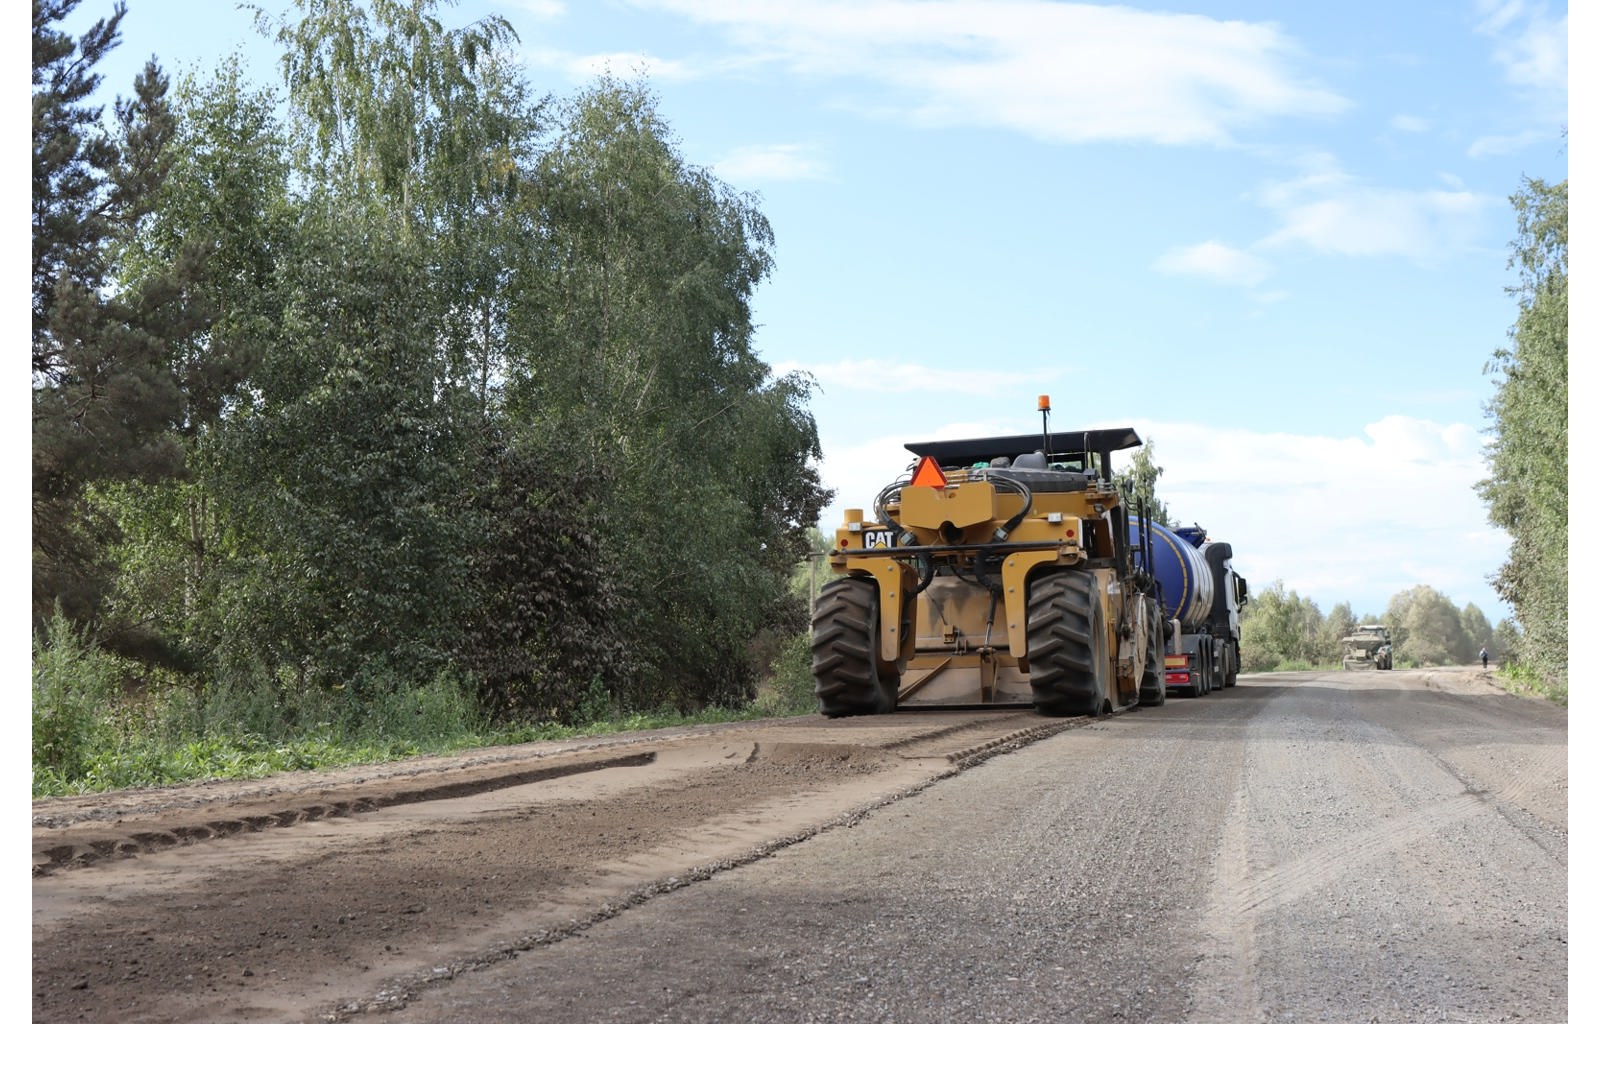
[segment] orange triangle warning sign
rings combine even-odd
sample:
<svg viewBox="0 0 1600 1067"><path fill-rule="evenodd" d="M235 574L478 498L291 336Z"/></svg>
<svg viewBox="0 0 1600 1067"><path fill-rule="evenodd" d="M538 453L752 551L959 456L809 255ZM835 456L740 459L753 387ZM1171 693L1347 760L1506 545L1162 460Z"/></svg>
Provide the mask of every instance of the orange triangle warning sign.
<svg viewBox="0 0 1600 1067"><path fill-rule="evenodd" d="M943 488L947 485L947 481L938 462L931 456L926 456L921 458L911 481L913 486L927 486L935 488Z"/></svg>

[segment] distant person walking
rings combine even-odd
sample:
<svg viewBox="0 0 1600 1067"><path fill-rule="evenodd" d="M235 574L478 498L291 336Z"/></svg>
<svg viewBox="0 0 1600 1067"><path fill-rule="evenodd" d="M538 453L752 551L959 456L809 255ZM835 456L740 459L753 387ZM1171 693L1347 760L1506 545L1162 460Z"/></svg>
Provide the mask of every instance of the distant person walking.
<svg viewBox="0 0 1600 1067"><path fill-rule="evenodd" d="M1479 656L1483 669L1487 670L1489 659L1489 654L1485 645L1480 650Z"/></svg>

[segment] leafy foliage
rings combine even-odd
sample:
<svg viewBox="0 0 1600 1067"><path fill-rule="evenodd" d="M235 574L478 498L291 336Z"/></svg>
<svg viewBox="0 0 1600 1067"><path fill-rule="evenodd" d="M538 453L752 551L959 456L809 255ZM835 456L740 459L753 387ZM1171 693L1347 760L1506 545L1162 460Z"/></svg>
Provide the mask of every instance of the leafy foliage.
<svg viewBox="0 0 1600 1067"><path fill-rule="evenodd" d="M817 714L822 710L815 691L809 633L798 633L789 638L778 652L767 684L756 700L756 707L771 715Z"/></svg>
<svg viewBox="0 0 1600 1067"><path fill-rule="evenodd" d="M1568 640L1568 350L1568 210L1566 181L1553 185L1529 178L1512 200L1518 215L1518 234L1510 264L1520 272L1520 283L1510 290L1518 300L1518 318L1510 333L1513 347L1496 351L1487 369L1498 377L1495 396L1489 407L1495 437L1486 451L1492 473L1477 488L1489 507L1489 521L1511 533L1510 555L1495 577L1495 589L1512 606L1523 631L1519 649L1526 663L1551 685L1565 690Z"/></svg>
<svg viewBox="0 0 1600 1067"><path fill-rule="evenodd" d="M1321 622L1312 651L1317 662L1327 663L1342 660L1344 652L1342 639L1352 633L1358 624L1351 607L1347 602L1335 605Z"/></svg>
<svg viewBox="0 0 1600 1067"><path fill-rule="evenodd" d="M1297 662L1310 663L1316 659L1323 619L1315 603L1284 587L1280 578L1262 588L1252 588L1249 602L1242 611L1240 642L1241 669L1248 672L1290 669L1288 665Z"/></svg>
<svg viewBox="0 0 1600 1067"><path fill-rule="evenodd" d="M1521 661L1521 632L1512 619L1503 619L1495 626L1488 645L1492 659L1505 663Z"/></svg>
<svg viewBox="0 0 1600 1067"><path fill-rule="evenodd" d="M1153 455L1155 442L1150 439L1130 454L1128 465L1124 470L1114 475L1115 482L1123 496L1129 501L1146 504L1151 521L1170 528L1173 524L1166 505L1155 493L1156 481L1165 470L1154 463Z"/></svg>
<svg viewBox="0 0 1600 1067"><path fill-rule="evenodd" d="M823 502L807 378L774 376L755 350L750 298L771 270L771 229L754 201L682 159L653 96L608 78L558 107L532 93L515 66L509 24L495 16L460 30L445 26L436 0L298 0L290 17L257 21L284 49L285 96L248 86L231 58L210 79L186 78L169 104L165 81L151 65L107 134L86 101L123 10L75 43L52 29L76 2L35 3L35 616L60 600L86 647L115 648L122 672L160 678L164 756L119 743L122 771L86 771L77 782L165 774L179 737L200 765L247 735L311 743L320 723L355 723L352 708L402 705L443 678L493 725L623 720L639 708L740 706L804 626L806 607L789 582Z"/></svg>
<svg viewBox="0 0 1600 1067"><path fill-rule="evenodd" d="M493 100L495 59L517 39L508 21L495 15L464 29L447 29L434 13L434 0L294 0L300 17L273 19L255 7L257 26L282 46L282 71L295 111L303 167L323 186L350 200L377 199L395 204L401 218L426 227L447 204L481 191L497 169L487 134L513 132L516 116L483 109L485 97Z"/></svg>
<svg viewBox="0 0 1600 1067"><path fill-rule="evenodd" d="M295 253L280 265L284 315L273 331L273 354L260 370L255 398L231 417L222 445L219 502L238 537L238 559L254 561L239 597L229 597L229 614L238 619L234 662L244 650L267 650L273 661L294 665L319 685L342 682L378 655L416 682L444 667L463 582L462 552L473 528L447 506L462 477L460 435L446 397L440 397L437 353L426 328L429 290L424 263L411 242L378 213L351 214L338 206L311 204L302 218Z"/></svg>
<svg viewBox="0 0 1600 1067"><path fill-rule="evenodd" d="M34 633L32 664L32 763L36 780L63 782L85 775L93 754L103 743L105 719L117 693L120 670L114 659L83 638L60 611L54 614L44 632Z"/></svg>
<svg viewBox="0 0 1600 1067"><path fill-rule="evenodd" d="M87 103L102 81L93 69L118 42L118 30L126 5L118 4L111 18L99 20L77 41L53 28L71 13L80 0L34 0L32 11L32 183L33 205L32 290L33 370L45 374L51 369L50 321L58 289L63 283L81 288L94 288L103 277L105 248L122 201L131 198L110 184L109 176L121 154L112 136L97 127L102 109Z"/></svg>
<svg viewBox="0 0 1600 1067"><path fill-rule="evenodd" d="M1467 663L1476 657L1477 647L1472 646L1462 627L1459 610L1444 596L1430 587L1421 585L1392 596L1384 616L1384 622L1393 643L1397 659L1420 666L1436 666Z"/></svg>
<svg viewBox="0 0 1600 1067"><path fill-rule="evenodd" d="M572 471L536 444L483 440L473 468L476 474L459 501L459 514L481 515L483 524L469 551L464 579L471 584L461 628L458 660L476 680L495 721L570 721L575 696L598 684L603 692L619 687L628 650L617 573L603 565L603 530L597 500L602 489L592 472Z"/></svg>
<svg viewBox="0 0 1600 1067"><path fill-rule="evenodd" d="M616 587L624 616L656 627L652 641L635 646L614 677L622 692L642 703L652 695L689 704L746 699L757 681L751 643L767 628L793 632L803 625L804 607L787 594L789 567L805 550L805 534L826 499L810 463L819 456L815 426L805 407L810 385L797 376L773 381L752 348L751 293L770 268L770 228L753 203L680 159L650 95L638 88L604 79L564 111L562 132L536 172L540 259L514 297L506 408L518 432L541 442L597 487L597 519L604 529L626 533L602 545L603 564L630 579Z"/></svg>
<svg viewBox="0 0 1600 1067"><path fill-rule="evenodd" d="M1490 649L1491 657L1498 657L1498 651L1494 648L1495 642L1491 625L1481 610L1475 604L1469 603L1460 611L1459 618L1461 642L1453 651L1455 662L1469 661L1478 654L1479 649Z"/></svg>

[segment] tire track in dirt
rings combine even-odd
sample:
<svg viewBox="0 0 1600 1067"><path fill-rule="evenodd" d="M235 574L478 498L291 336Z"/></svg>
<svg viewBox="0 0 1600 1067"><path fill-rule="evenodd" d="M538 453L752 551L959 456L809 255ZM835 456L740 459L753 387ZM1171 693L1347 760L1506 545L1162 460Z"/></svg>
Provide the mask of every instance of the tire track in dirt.
<svg viewBox="0 0 1600 1067"><path fill-rule="evenodd" d="M121 859L228 837L373 812L396 806L465 797L577 774L649 764L657 757L654 750L573 764L533 769L490 777L399 790L328 803L319 803L262 814L215 819L199 823L136 831L120 836L83 838L83 833L64 835L75 840L35 842L32 874L35 879L69 867L80 867L108 859Z"/></svg>
<svg viewBox="0 0 1600 1067"><path fill-rule="evenodd" d="M1288 904L1345 874L1354 861L1368 862L1378 855L1397 852L1449 825L1494 812L1480 793L1467 792L1384 822L1366 831L1351 834L1330 845L1312 851L1251 878L1225 901L1226 910L1238 918L1258 909Z"/></svg>
<svg viewBox="0 0 1600 1067"><path fill-rule="evenodd" d="M1381 753L1406 753L1425 760L1460 788L1462 792L1419 805L1401 792L1402 786L1415 786L1414 775L1395 754L1388 757L1388 775L1379 773L1379 765L1366 760L1352 768L1368 780L1365 794L1373 821L1366 828L1341 835L1339 839L1259 873L1235 889L1223 907L1238 917L1255 910L1290 903L1340 876L1354 862L1364 862L1385 854L1396 854L1450 826L1483 816L1504 814L1507 808L1519 810L1535 790L1546 787L1552 778L1565 773L1566 762L1563 750L1543 750L1495 788L1489 789L1443 757L1418 745L1413 739L1353 714L1340 725L1369 751ZM1384 807L1399 813L1384 815Z"/></svg>
<svg viewBox="0 0 1600 1067"><path fill-rule="evenodd" d="M1315 909L1315 896L1325 890L1341 891L1356 869L1404 870L1424 883L1438 883L1436 915L1451 907L1457 882L1439 878L1436 871L1451 869L1434 855L1454 837L1451 831L1479 820L1504 820L1519 825L1531 800L1566 782L1565 747L1524 746L1496 747L1500 760L1488 786L1454 761L1449 749L1408 734L1416 704L1400 705L1401 717L1383 706L1338 697L1309 730L1285 730L1285 720L1264 719L1254 725L1263 734L1274 735L1290 760L1259 764L1249 787L1237 791L1217 850L1209 900L1201 925L1204 954L1199 962L1191 1021L1268 1021L1257 934L1282 920L1266 914L1304 903ZM1252 834L1293 810L1282 801L1319 779L1300 777L1326 760L1339 760L1340 793L1327 799L1346 809L1342 815L1319 814L1325 841L1295 856L1252 870ZM1530 841L1565 867L1565 853L1554 854L1546 836L1528 833ZM1335 676L1323 689L1342 690L1345 679ZM1424 678L1423 689L1444 689L1435 680ZM1447 704L1443 713L1461 715L1460 705ZM1442 733L1434 721L1421 736ZM1338 829L1336 839L1326 839L1328 829Z"/></svg>
<svg viewBox="0 0 1600 1067"><path fill-rule="evenodd" d="M1237 790L1225 822L1212 874L1210 894L1198 928L1204 955L1197 961L1194 995L1185 1021L1193 1022L1263 1022L1258 976L1255 927L1238 903L1252 883L1249 867L1247 820L1248 793L1243 787Z"/></svg>

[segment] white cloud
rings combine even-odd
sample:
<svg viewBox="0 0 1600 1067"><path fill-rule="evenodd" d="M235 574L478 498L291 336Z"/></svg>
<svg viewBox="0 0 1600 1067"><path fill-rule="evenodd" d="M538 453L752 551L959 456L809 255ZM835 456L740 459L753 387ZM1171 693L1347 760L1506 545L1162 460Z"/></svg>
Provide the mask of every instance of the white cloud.
<svg viewBox="0 0 1600 1067"><path fill-rule="evenodd" d="M1495 43L1492 59L1503 69L1508 84L1522 88L1544 92L1558 92L1565 98L1568 82L1568 18L1566 14L1554 19L1545 4L1532 4L1516 0L1509 2L1489 1L1478 4L1484 16L1476 28L1478 32L1493 39Z"/></svg>
<svg viewBox="0 0 1600 1067"><path fill-rule="evenodd" d="M711 169L722 179L738 184L748 184L765 181L818 180L828 177L829 169L825 161L818 157L818 150L815 145L793 144L743 146L733 150L720 160L713 164Z"/></svg>
<svg viewBox="0 0 1600 1067"><path fill-rule="evenodd" d="M1475 30L1492 41L1491 58L1525 110L1523 114L1511 120L1523 127L1513 132L1489 134L1477 139L1468 150L1473 159L1508 154L1530 144L1555 140L1569 123L1569 25L1564 2L1559 15L1554 17L1546 4L1512 0L1480 0L1478 6L1481 18Z"/></svg>
<svg viewBox="0 0 1600 1067"><path fill-rule="evenodd" d="M696 71L682 62L664 59L645 52L622 52L596 53L580 55L556 49L535 48L524 51L525 62L534 70L551 70L560 72L573 82L580 83L607 74L623 77L646 77L662 81L684 81L696 78Z"/></svg>
<svg viewBox="0 0 1600 1067"><path fill-rule="evenodd" d="M1466 151L1469 158L1476 159L1512 155L1530 146L1550 139L1549 133L1542 130L1529 130L1513 135L1502 136L1490 135L1476 138Z"/></svg>
<svg viewBox="0 0 1600 1067"><path fill-rule="evenodd" d="M1345 438L1260 432L1185 424L1141 426L1163 471L1157 490L1177 518L1202 524L1218 539L1233 542L1242 574L1262 585L1277 578L1327 611L1336 603L1350 601L1359 613L1382 611L1391 595L1420 584L1432 585L1462 607L1471 601L1493 618L1505 614L1484 578L1504 561L1507 538L1487 525L1484 506L1472 486L1486 475L1480 432L1462 424L1443 425L1396 414L1365 426L1362 436Z"/></svg>
<svg viewBox="0 0 1600 1067"><path fill-rule="evenodd" d="M1295 71L1298 45L1271 24L1046 0L863 0L800 0L755 4L722 0L640 0L640 6L663 8L722 30L751 66L779 65L799 75L848 80L889 88L895 97L858 105L924 125L1003 127L1051 142L1144 141L1167 144L1230 144L1242 129L1267 119L1330 116L1348 108L1348 101Z"/></svg>
<svg viewBox="0 0 1600 1067"><path fill-rule="evenodd" d="M1270 275L1270 267L1266 261L1248 252L1236 249L1216 241L1209 241L1201 244L1172 250L1162 255L1154 265L1157 271L1167 274L1192 276L1232 285L1257 286Z"/></svg>
<svg viewBox="0 0 1600 1067"><path fill-rule="evenodd" d="M1437 262L1473 243L1485 212L1498 203L1496 199L1457 188L1425 190L1392 189L1361 185L1338 170L1321 169L1292 180L1265 187L1259 197L1262 203L1280 217L1280 227L1257 245L1262 250L1298 245L1318 252L1360 257L1397 256L1423 262Z"/></svg>
<svg viewBox="0 0 1600 1067"><path fill-rule="evenodd" d="M1278 579L1325 611L1348 601L1358 614L1383 612L1391 596L1420 584L1430 585L1461 607L1473 602L1493 620L1508 615L1486 579L1504 560L1509 539L1486 523L1485 509L1472 486L1487 475L1479 432L1461 424L1444 425L1394 414L1366 426L1360 436L1342 438L1230 429L1187 423L1155 423L1112 419L1100 425L1134 425L1153 446L1153 459L1163 470L1156 489L1177 521L1203 525L1215 539L1232 542L1239 571L1258 589ZM822 524L831 531L846 507L870 508L873 497L913 462L903 442L1028 432L1029 427L966 424L918 430L847 443L824 440L823 481L839 491Z"/></svg>
<svg viewBox="0 0 1600 1067"><path fill-rule="evenodd" d="M1359 257L1399 257L1426 264L1438 263L1472 246L1480 233L1484 216L1501 201L1466 190L1458 175L1439 174L1440 188L1417 190L1385 188L1362 184L1326 156L1312 155L1300 161L1303 171L1297 177L1263 186L1254 198L1278 219L1275 230L1246 249L1215 240L1167 251L1152 266L1163 274L1195 277L1254 289L1272 274L1271 257L1288 249L1307 249L1315 253Z"/></svg>

